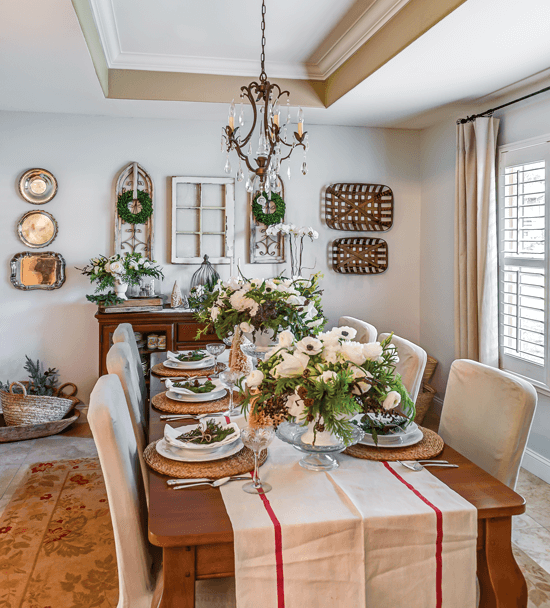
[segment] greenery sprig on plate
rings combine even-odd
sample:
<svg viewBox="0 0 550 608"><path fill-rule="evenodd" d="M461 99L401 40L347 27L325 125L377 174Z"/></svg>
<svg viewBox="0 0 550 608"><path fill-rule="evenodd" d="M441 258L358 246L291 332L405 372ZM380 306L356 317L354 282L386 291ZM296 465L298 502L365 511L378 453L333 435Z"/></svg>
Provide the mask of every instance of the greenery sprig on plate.
<svg viewBox="0 0 550 608"><path fill-rule="evenodd" d="M177 439L183 442L187 442L199 444L204 444L217 443L222 441L227 437L235 432L234 428L230 427L225 427L212 421L208 421L204 429L199 426L199 427L187 433L185 433L177 437Z"/></svg>

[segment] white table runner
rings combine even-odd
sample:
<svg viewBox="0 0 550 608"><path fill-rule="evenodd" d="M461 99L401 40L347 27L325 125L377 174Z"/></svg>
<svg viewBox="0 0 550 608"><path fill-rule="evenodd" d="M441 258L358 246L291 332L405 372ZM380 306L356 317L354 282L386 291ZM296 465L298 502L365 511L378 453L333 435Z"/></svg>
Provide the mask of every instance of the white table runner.
<svg viewBox="0 0 550 608"><path fill-rule="evenodd" d="M249 495L242 491L240 482L232 482L220 488L234 531L237 608L335 608L473 608L475 604L475 584L477 517L476 509L428 472L416 473L398 465L360 460L339 454L340 468L327 474L305 470L298 464L301 454L276 438L271 446L268 460L261 469L261 478L273 485L273 490L264 496Z"/></svg>

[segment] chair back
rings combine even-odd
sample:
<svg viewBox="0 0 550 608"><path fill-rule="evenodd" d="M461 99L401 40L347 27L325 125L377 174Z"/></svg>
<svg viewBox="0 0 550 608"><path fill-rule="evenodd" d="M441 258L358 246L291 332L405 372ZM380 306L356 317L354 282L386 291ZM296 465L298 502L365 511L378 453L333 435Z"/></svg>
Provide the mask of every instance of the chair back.
<svg viewBox="0 0 550 608"><path fill-rule="evenodd" d="M493 476L513 489L515 486L533 417L537 401L537 393L530 383L501 370L470 360L455 360L451 366L442 413L439 432L444 441Z"/></svg>
<svg viewBox="0 0 550 608"><path fill-rule="evenodd" d="M146 445L146 441L147 431L145 421L145 403L139 389L138 381L133 363L129 344L125 342L114 343L108 352L106 360L108 373L118 376L123 390L135 437L146 491L147 505L148 501L147 466L144 460L143 455Z"/></svg>
<svg viewBox="0 0 550 608"><path fill-rule="evenodd" d="M139 385L139 389L146 403L147 400L147 391L141 358L139 352L132 325L128 323L123 323L118 325L113 334L113 343L127 342L130 347L132 359Z"/></svg>
<svg viewBox="0 0 550 608"><path fill-rule="evenodd" d="M399 360L396 366L396 372L400 374L403 383L412 401L415 403L422 384L422 378L427 361L427 354L422 348L410 341L395 335L393 335L391 342L396 348ZM390 334L384 333L378 336L378 341L381 342L387 338Z"/></svg>
<svg viewBox="0 0 550 608"><path fill-rule="evenodd" d="M341 316L338 325L340 327L345 326L353 328L357 331L356 337L354 339L356 342L367 343L375 342L377 337L377 329L372 325L364 321L348 316Z"/></svg>
<svg viewBox="0 0 550 608"><path fill-rule="evenodd" d="M98 380L91 394L88 415L89 422L97 448L106 486L114 532L119 581L119 599L118 608L150 608L154 586L148 547L145 503L143 499L143 486L137 447L129 412L119 378L115 375L105 375Z"/></svg>

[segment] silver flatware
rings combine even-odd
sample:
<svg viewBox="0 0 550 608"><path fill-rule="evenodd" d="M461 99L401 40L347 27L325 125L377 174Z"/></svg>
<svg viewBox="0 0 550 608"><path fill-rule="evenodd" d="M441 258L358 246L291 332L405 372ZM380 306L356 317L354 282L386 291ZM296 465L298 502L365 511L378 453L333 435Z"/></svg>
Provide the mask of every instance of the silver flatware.
<svg viewBox="0 0 550 608"><path fill-rule="evenodd" d="M454 468L458 468L458 465L454 464L445 463L427 462L424 465L417 461L412 461L408 462L402 461L396 461L401 465L411 470L418 472L424 470L425 467L431 467Z"/></svg>
<svg viewBox="0 0 550 608"><path fill-rule="evenodd" d="M238 480L235 478L226 477L213 481L203 481L198 483L184 484L171 485L172 489L178 490L191 487L195 487L204 485L215 488L225 484L231 481ZM242 478L245 479L250 480L250 476L246 478Z"/></svg>
<svg viewBox="0 0 550 608"><path fill-rule="evenodd" d="M214 417L229 416L229 410L224 412L220 412L201 414L195 415L187 414L161 415L160 418L162 420L171 421L175 421L185 419L195 419L199 420L206 417Z"/></svg>
<svg viewBox="0 0 550 608"><path fill-rule="evenodd" d="M171 486L182 485L186 485L198 483L202 483L207 482L212 483L217 480L215 480L208 478L196 478L194 479L185 478L181 479L171 479L167 480L167 485ZM249 480L252 478L249 476L231 476L223 479L227 479L228 481L243 480Z"/></svg>

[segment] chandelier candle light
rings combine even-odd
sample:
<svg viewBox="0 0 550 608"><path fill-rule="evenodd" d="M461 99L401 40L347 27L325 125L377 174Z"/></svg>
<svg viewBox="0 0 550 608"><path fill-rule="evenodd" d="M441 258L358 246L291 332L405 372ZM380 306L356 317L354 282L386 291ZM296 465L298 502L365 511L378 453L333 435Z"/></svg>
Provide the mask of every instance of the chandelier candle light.
<svg viewBox="0 0 550 608"><path fill-rule="evenodd" d="M244 179L242 160L251 174L245 184L247 192L266 192L268 199L271 192L281 193L282 186L279 178L282 162L288 159L296 147L304 148L304 156L301 169L304 176L307 172L306 153L309 148L308 133L304 131L304 116L303 109L299 108L297 130L292 136L288 135L290 120L290 91L284 91L276 84L268 81L265 69L265 20L266 6L263 0L262 7L261 71L259 81L253 81L247 86L241 87L239 117L236 126L236 109L234 101L230 105L227 125L222 128L221 148L227 152L227 156L224 171L229 175L232 171L229 154L232 150L236 151L239 158L239 168L236 175L237 182ZM245 96L251 104L253 115L251 128L246 135L241 136L239 130L244 130L244 100ZM281 127L281 113L280 100L286 95L286 123ZM253 159L252 139L258 125L258 147ZM287 169L287 177L291 177L290 164Z"/></svg>

